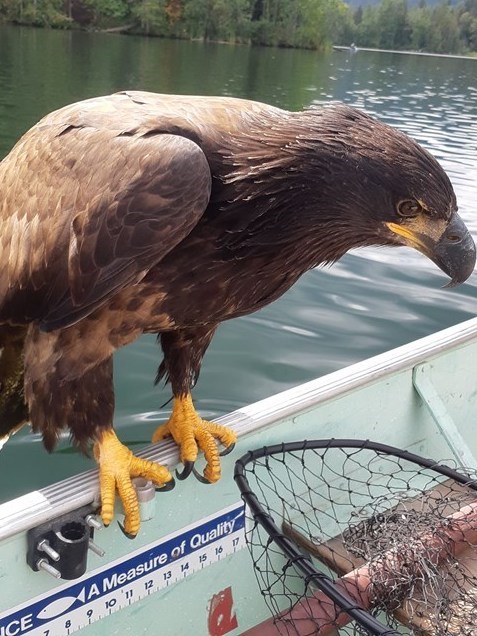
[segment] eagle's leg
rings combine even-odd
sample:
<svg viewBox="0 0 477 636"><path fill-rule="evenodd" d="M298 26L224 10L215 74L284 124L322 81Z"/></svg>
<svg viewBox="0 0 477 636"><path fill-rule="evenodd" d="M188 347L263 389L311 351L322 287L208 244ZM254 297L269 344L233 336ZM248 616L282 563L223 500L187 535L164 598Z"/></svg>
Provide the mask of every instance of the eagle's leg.
<svg viewBox="0 0 477 636"><path fill-rule="evenodd" d="M172 476L166 467L137 457L125 446L120 442L112 428L103 430L94 446L94 456L99 465L101 505L101 515L104 525L110 525L114 515L114 505L116 489L122 502L125 518L123 530L128 537L136 537L140 524L139 504L131 478L140 477L151 481L160 487L173 483Z"/></svg>
<svg viewBox="0 0 477 636"><path fill-rule="evenodd" d="M158 427L151 440L155 443L171 435L180 447L180 458L185 467L184 473L178 475L179 479L187 477L196 461L199 449L203 451L207 463L204 472L204 477L207 482L212 483L218 481L221 475L220 455L215 440L219 440L226 448L231 450L236 441L236 434L228 427L202 419L195 409L190 393L183 396L174 398L173 411L169 421Z"/></svg>
<svg viewBox="0 0 477 636"><path fill-rule="evenodd" d="M217 325L211 324L162 333L160 339L164 355L164 359L158 371L157 382L164 376L171 383L174 397L172 414L168 422L158 427L153 436L152 441L157 442L170 435L180 447L180 456L185 468L177 477L184 479L192 472L199 450L203 451L207 463L204 472L204 479L208 482L216 482L221 475L220 454L215 440L220 441L228 450L232 450L236 440L236 434L227 427L202 419L195 410L191 395L191 389L198 377L203 356L215 332Z"/></svg>
<svg viewBox="0 0 477 636"><path fill-rule="evenodd" d="M174 482L168 470L164 467L134 456L132 452L119 441L112 427L114 410L113 371L112 350L102 330L107 323L91 320L91 324L79 323L68 328L51 332L45 332L35 325L30 326L25 342L25 394L33 430L42 433L46 449L52 451L66 423L69 429L73 443L87 453L93 440L94 455L99 465L100 481L101 515L105 525L109 524L113 518L116 489L122 501L125 517L124 532L133 537L138 531L140 522L139 507L132 479L139 476L149 479L166 491ZM86 330L90 337L83 337Z"/></svg>

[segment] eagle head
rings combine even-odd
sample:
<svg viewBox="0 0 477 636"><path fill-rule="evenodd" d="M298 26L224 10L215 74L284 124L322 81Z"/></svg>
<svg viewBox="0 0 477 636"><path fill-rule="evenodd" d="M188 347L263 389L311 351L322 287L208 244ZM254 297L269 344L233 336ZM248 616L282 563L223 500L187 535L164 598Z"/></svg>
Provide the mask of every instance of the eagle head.
<svg viewBox="0 0 477 636"><path fill-rule="evenodd" d="M352 247L368 245L405 245L415 248L433 261L451 278L450 286L464 282L474 270L476 255L475 243L457 211L456 198L448 176L433 156L407 135L359 110L343 105L335 105L328 108L307 111L320 129L316 131L314 152L309 153L310 165L314 166L314 188L319 194L320 216L336 222L333 240L338 257ZM310 152L312 144L302 141ZM316 174L320 183L316 185Z"/></svg>

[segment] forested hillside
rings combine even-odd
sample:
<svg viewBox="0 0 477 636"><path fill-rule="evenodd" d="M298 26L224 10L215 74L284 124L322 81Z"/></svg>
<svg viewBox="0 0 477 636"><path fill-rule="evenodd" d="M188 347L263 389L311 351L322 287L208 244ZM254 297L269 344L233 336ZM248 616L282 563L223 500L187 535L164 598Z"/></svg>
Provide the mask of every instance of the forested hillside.
<svg viewBox="0 0 477 636"><path fill-rule="evenodd" d="M383 0L375 5L353 7L341 0L0 0L0 20L21 24L67 28L110 29L156 36L273 46L309 48L323 50L334 44L349 44L354 41L357 46L396 49L409 49L442 53L464 53L477 51L477 0L461 0L455 5L448 3L428 5L425 0L421 0L417 6L408 6L407 0Z"/></svg>

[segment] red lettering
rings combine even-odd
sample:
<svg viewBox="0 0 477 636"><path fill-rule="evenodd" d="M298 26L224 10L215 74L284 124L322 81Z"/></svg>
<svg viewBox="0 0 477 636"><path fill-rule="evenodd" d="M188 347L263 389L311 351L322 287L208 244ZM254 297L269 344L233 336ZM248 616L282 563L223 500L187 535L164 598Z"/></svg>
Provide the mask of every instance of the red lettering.
<svg viewBox="0 0 477 636"><path fill-rule="evenodd" d="M238 623L236 615L233 611L233 600L231 586L214 595L210 601L208 621L208 631L210 636L223 636L238 627Z"/></svg>

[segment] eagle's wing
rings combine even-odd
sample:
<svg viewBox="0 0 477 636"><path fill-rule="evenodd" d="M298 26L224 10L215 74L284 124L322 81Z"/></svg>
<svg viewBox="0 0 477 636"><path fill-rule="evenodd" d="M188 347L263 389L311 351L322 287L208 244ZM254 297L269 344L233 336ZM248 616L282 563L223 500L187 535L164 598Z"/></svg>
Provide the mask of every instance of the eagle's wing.
<svg viewBox="0 0 477 636"><path fill-rule="evenodd" d="M13 162L24 181L24 191L12 203L17 211L6 219L2 211L2 237L11 235L7 294L11 296L34 282L35 289L41 288L42 307L41 324L47 331L74 323L102 304L110 296L125 286L137 282L193 229L208 205L211 186L210 168L204 154L197 144L183 136L170 134L124 135L87 127L79 128L71 127L43 141L33 138L35 152L29 152L28 142L16 150ZM17 227L20 207L24 218L30 219L21 233ZM37 138L43 130L36 130Z"/></svg>

